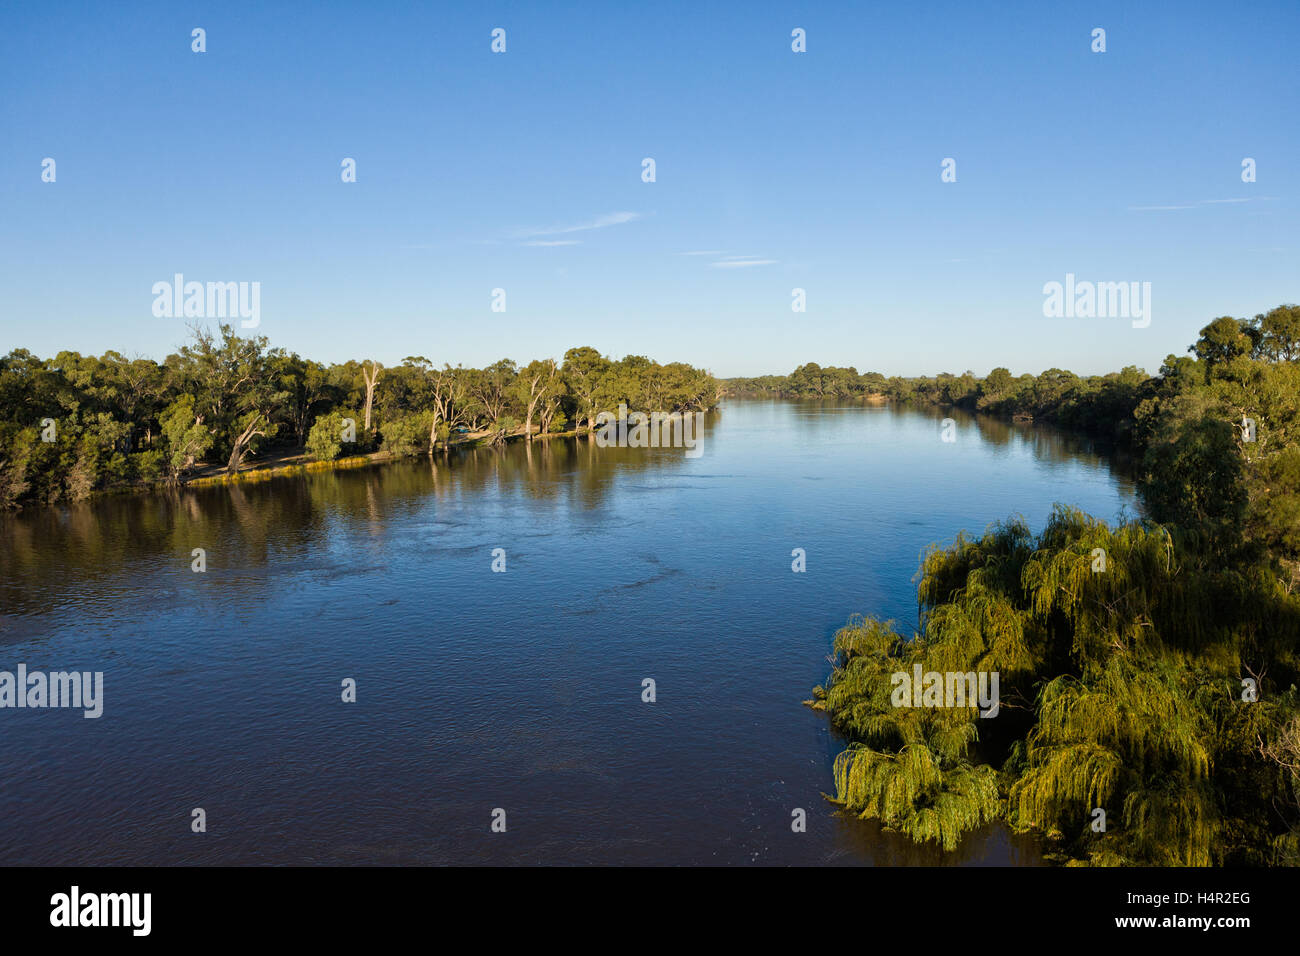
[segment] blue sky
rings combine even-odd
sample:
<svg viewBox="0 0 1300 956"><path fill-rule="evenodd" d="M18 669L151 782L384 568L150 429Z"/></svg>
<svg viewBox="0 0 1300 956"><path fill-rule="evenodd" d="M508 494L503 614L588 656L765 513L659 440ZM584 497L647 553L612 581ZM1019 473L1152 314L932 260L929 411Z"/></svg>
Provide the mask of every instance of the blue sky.
<svg viewBox="0 0 1300 956"><path fill-rule="evenodd" d="M1153 371L1216 315L1249 316L1300 297L1296 186L1300 168L1300 3L802 3L6 4L0 17L0 348L166 355L186 338L185 320L153 317L151 286L181 271L189 280L261 282L261 332L274 343L325 362L367 357L391 364L412 353L465 365L559 355L575 344L695 363L724 376L785 372L807 360L900 374L1062 367L1089 374L1136 364ZM1042 286L1069 273L1095 281L1151 281L1153 322L1143 330L1122 319L1044 319ZM357 159L357 183L340 182L342 158ZM207 53L190 52L192 28L207 30ZM507 30L507 53L490 52L492 28ZM807 30L807 53L790 51L793 28ZM939 181L943 158L956 159L957 182ZM1092 28L1106 29L1107 52L1090 51ZM57 160L57 182L41 182L42 158ZM1242 158L1257 160L1257 182L1241 182ZM792 288L807 290L807 312L791 312ZM506 289L507 312L490 311L492 289ZM642 158L655 158L657 182L641 182Z"/></svg>

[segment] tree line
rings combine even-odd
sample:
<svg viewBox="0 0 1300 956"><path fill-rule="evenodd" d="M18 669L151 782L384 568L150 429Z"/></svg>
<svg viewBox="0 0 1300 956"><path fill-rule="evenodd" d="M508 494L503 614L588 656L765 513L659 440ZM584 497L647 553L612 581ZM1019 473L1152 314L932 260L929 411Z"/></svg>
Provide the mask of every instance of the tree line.
<svg viewBox="0 0 1300 956"><path fill-rule="evenodd" d="M1300 306L1283 305L1248 320L1222 316L1207 325L1189 352L1194 357L1170 355L1156 377L1132 365L1106 375L1082 376L1058 368L1016 376L1002 366L981 377L970 371L915 377L886 376L877 372L860 373L853 367L837 367L806 363L788 374L723 380L727 395L836 399L878 398L901 404L953 407L1025 421L1034 420L1127 443L1141 443L1144 438L1138 418L1139 407L1154 396L1164 380L1193 365L1200 375L1242 357L1273 363L1290 363L1300 356Z"/></svg>
<svg viewBox="0 0 1300 956"><path fill-rule="evenodd" d="M506 358L482 369L436 364L423 356L409 356L392 368L371 360L326 365L271 346L264 336L242 337L224 323L215 329L193 328L190 340L160 363L111 351L97 357L66 351L46 360L19 348L0 358L0 508L83 499L99 490L136 483L180 482L207 466L235 474L244 463L272 451L302 449L316 461L378 451L400 456L431 454L466 436L490 443L594 428L597 414L625 405L632 410L679 412L707 411L717 403L721 389L710 373L679 362L661 364L638 354L614 361L590 346L569 349L562 359L537 359L522 365Z"/></svg>
<svg viewBox="0 0 1300 956"><path fill-rule="evenodd" d="M1035 382L983 379L948 396L992 408L1053 408L1130 409L1126 417L1084 420L1130 442L1140 454L1139 488L1147 517L1112 525L1062 505L1036 536L1017 518L925 554L918 581L919 624L910 636L873 617L856 617L835 635L832 674L808 704L826 713L848 746L834 761L835 799L844 807L914 838L952 848L969 831L994 819L1043 835L1049 860L1082 865L1300 865L1300 394L1300 307L1283 306L1253 320L1219 317L1206 326L1184 356L1168 356L1158 375L1077 380L1044 406ZM999 672L1003 706L996 720L981 719L966 709L892 707L890 675L916 667L935 672Z"/></svg>

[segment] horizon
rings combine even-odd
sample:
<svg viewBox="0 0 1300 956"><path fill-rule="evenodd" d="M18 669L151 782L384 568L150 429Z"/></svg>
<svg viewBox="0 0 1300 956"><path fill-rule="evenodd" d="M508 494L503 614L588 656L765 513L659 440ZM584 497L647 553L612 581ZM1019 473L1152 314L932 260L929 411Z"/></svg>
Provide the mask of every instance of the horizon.
<svg viewBox="0 0 1300 956"><path fill-rule="evenodd" d="M861 368L834 361L821 362L814 359L796 362L787 370L778 372L762 372L751 375L726 375L692 361L690 357L644 351L617 355L589 343L574 343L550 355L504 355L495 360L478 365L448 360L451 367L482 368L502 359L513 361L522 367L532 360L552 358L562 363L566 352L571 349L589 347L594 348L604 357L612 361L620 361L634 355L642 356L662 365L679 362L698 368L719 380L756 379L773 376L784 377L810 363L825 368L854 368L859 374L880 373L889 378L933 378L943 375L961 376L968 373L983 380L992 370L948 369L912 374L892 375L875 368ZM309 361L316 361L326 367L371 361L370 355L356 355L337 361L322 361L311 355L284 348L267 336L267 347L272 350L279 349ZM1080 373L1068 367L1051 367L1034 370L1005 367L1015 378L1025 374L1037 376L1053 368L1075 373L1081 378L1119 373L1123 367L1095 373ZM185 340L164 354L121 353L128 359L144 358L162 367L168 358L179 355L182 346L192 344L192 340ZM103 353L80 352L76 349L63 348L51 353L30 352L38 358L52 361L64 352L99 358L108 352L121 350L110 349ZM428 358L417 352L410 352L392 363L374 359L384 369L400 368L407 359ZM242 329L236 324L226 322L240 338L253 338L262 335L262 329ZM1138 370L1151 378L1159 373L1137 366ZM219 327L215 321L208 331L217 332ZM443 368L443 362L432 363L433 368ZM16 345L10 351L22 350L26 346ZM1190 355L1190 349L1178 354Z"/></svg>

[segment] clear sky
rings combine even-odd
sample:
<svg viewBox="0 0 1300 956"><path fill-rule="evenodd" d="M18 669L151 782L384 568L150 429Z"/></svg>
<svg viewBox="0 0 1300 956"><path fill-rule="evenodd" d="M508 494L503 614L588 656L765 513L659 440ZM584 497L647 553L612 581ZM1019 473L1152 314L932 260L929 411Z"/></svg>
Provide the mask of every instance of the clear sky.
<svg viewBox="0 0 1300 956"><path fill-rule="evenodd" d="M1136 363L1152 372L1217 315L1249 316L1300 297L1296 183L1300 170L1300 2L772 3L740 0L708 3L7 3L0 14L0 349L165 355L186 339L184 318L154 318L152 285L182 272L188 280L261 282L261 327L273 343L326 362L369 357L391 364L410 354L470 365L559 355L573 345L694 363L723 376L786 372L807 360L900 374L1062 367L1093 374ZM1092 281L1150 281L1153 322L1143 330L1122 319L1045 319L1043 285L1069 274ZM341 182L342 158L357 160L357 183ZM206 29L207 53L191 52L192 28ZM1257 182L1241 182L1242 158L1256 159ZM792 288L806 289L807 312L791 312ZM490 52L494 27L506 29L506 53ZM957 182L941 183L941 160L955 159ZM793 28L806 30L807 53L791 52ZM507 312L491 312L492 289L505 288ZM1106 53L1091 52L1093 28L1106 29ZM56 159L56 182L41 182L43 158ZM642 158L656 159L656 182L642 182Z"/></svg>

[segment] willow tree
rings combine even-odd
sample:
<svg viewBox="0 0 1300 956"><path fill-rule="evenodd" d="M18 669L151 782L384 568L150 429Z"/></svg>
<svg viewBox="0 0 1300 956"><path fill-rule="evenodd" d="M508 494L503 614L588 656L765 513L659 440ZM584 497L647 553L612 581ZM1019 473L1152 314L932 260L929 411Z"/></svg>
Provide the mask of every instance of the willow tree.
<svg viewBox="0 0 1300 956"><path fill-rule="evenodd" d="M969 831L997 817L1017 828L1041 832L1061 859L1097 864L1140 863L1179 865L1283 862L1300 850L1300 793L1291 746L1300 705L1294 685L1300 677L1300 605L1263 566L1234 567L1211 558L1203 539L1137 520L1113 528L1074 509L1058 507L1036 539L1021 521L997 525L976 541L960 536L950 549L932 549L923 560L918 582L919 630L906 639L888 623L857 617L835 635L832 674L809 703L825 713L848 746L834 761L835 802L922 842L932 840L949 850ZM969 707L896 707L892 676L918 667L924 672L997 672L1002 696L996 717L982 717Z"/></svg>

